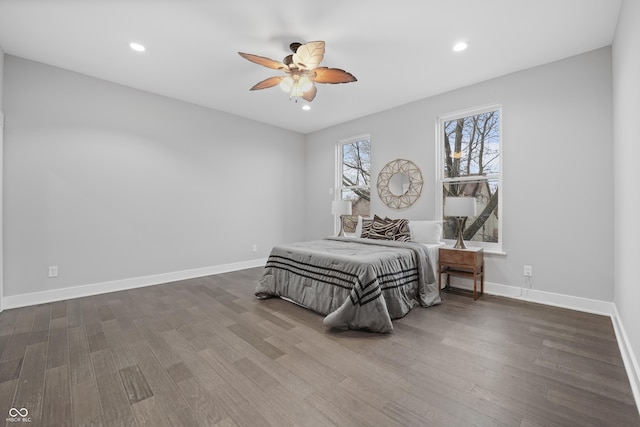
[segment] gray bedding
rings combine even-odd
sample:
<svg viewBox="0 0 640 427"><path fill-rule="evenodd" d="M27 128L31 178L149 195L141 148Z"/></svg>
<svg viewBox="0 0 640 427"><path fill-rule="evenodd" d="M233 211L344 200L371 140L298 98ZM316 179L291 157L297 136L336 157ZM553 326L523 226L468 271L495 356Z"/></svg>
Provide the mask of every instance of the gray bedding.
<svg viewBox="0 0 640 427"><path fill-rule="evenodd" d="M255 293L258 298L283 297L325 315L324 324L329 327L344 327L352 329L363 329L379 332L389 332L393 330L392 320L403 317L413 308L419 306L427 307L441 302L432 266L425 248L421 244L367 239L334 237L320 240L283 245L274 247L268 259L263 276L258 283Z"/></svg>

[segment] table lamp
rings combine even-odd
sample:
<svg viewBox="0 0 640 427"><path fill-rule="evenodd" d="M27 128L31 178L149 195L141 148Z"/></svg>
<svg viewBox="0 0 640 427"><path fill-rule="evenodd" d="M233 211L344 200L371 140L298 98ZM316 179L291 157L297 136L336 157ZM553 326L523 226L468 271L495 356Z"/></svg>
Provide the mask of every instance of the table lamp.
<svg viewBox="0 0 640 427"><path fill-rule="evenodd" d="M331 211L333 215L340 215L340 230L337 237L344 236L343 221L343 216L352 214L352 206L351 201L346 200L342 200L338 201L333 201Z"/></svg>
<svg viewBox="0 0 640 427"><path fill-rule="evenodd" d="M458 224L457 237L457 241L454 248L459 249L467 249L463 239L463 222L465 218L476 216L476 206L474 197L446 197L445 201L444 216L450 216L457 217Z"/></svg>

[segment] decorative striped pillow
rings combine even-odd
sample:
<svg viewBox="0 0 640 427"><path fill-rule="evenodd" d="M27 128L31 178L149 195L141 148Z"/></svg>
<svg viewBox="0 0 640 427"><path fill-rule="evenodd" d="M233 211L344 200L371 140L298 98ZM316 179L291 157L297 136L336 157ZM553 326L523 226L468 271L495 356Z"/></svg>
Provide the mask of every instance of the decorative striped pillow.
<svg viewBox="0 0 640 427"><path fill-rule="evenodd" d="M409 225L409 221L406 219L398 219L399 224L398 226L398 230L394 236L394 240L407 242L411 241L411 235Z"/></svg>
<svg viewBox="0 0 640 427"><path fill-rule="evenodd" d="M410 231L408 225L408 220L404 219L389 219L388 217L383 219L375 215L371 227L368 237L372 239L385 240L410 241Z"/></svg>
<svg viewBox="0 0 640 427"><path fill-rule="evenodd" d="M373 219L366 219L362 218L362 229L360 237L364 238L368 238L372 227Z"/></svg>

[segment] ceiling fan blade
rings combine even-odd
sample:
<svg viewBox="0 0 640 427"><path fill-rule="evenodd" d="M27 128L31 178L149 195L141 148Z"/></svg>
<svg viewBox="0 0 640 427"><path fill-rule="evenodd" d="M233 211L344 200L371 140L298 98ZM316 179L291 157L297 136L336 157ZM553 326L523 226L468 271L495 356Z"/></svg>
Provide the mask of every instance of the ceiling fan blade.
<svg viewBox="0 0 640 427"><path fill-rule="evenodd" d="M251 88L250 89L251 91L264 89L279 85L283 77L277 76L275 77L271 77L264 80L256 84Z"/></svg>
<svg viewBox="0 0 640 427"><path fill-rule="evenodd" d="M325 48L325 43L322 41L313 41L299 46L293 56L293 62L300 70L312 70L318 67L324 56Z"/></svg>
<svg viewBox="0 0 640 427"><path fill-rule="evenodd" d="M244 53L242 52L238 52L239 55L251 62L273 69L281 69L287 71L289 70L289 67L283 63L272 59L256 55Z"/></svg>
<svg viewBox="0 0 640 427"><path fill-rule="evenodd" d="M341 69L324 67L319 67L314 70L315 76L311 77L311 80L317 83L328 83L332 84L341 83L346 83L358 81L354 75Z"/></svg>
<svg viewBox="0 0 640 427"><path fill-rule="evenodd" d="M310 102L315 98L317 91L317 90L314 84L311 89L303 93L303 94L302 98L307 101Z"/></svg>

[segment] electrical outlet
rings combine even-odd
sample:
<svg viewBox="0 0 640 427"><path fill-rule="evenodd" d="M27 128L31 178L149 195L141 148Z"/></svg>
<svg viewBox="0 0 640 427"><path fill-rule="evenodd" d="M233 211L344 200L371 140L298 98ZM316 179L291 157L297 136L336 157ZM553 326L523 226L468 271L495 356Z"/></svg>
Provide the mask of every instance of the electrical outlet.
<svg viewBox="0 0 640 427"><path fill-rule="evenodd" d="M255 252L257 252L258 248L258 245L256 244L255 243L252 247L252 251Z"/></svg>
<svg viewBox="0 0 640 427"><path fill-rule="evenodd" d="M49 266L48 269L48 277L50 278L54 278L58 276L58 266Z"/></svg>
<svg viewBox="0 0 640 427"><path fill-rule="evenodd" d="M533 276L532 275L532 266L529 266L525 265L524 268L524 276L529 277Z"/></svg>

